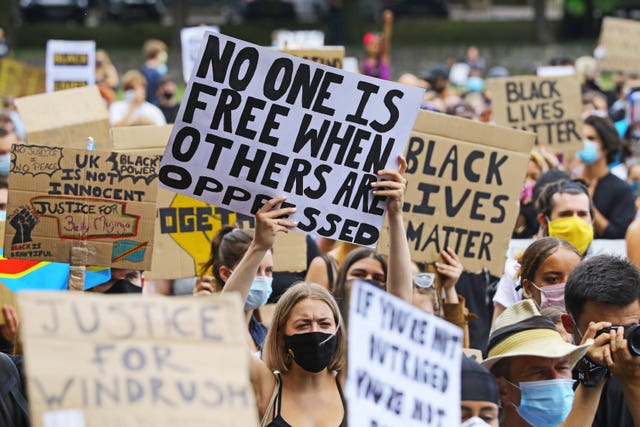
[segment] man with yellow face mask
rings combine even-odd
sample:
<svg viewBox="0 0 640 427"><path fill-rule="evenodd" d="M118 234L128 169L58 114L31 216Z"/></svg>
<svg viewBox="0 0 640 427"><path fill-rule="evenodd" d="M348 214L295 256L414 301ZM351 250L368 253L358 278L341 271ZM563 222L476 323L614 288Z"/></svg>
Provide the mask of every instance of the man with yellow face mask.
<svg viewBox="0 0 640 427"><path fill-rule="evenodd" d="M570 243L584 256L588 249L594 237L594 230L592 222L593 214L593 206L586 187L580 183L568 180L563 180L552 183L545 187L537 201L538 219L543 235L560 238Z"/></svg>
<svg viewBox="0 0 640 427"><path fill-rule="evenodd" d="M540 225L540 235L560 238L573 245L584 258L594 237L594 231L592 223L593 213L593 206L587 188L583 185L569 179L562 179L546 184L536 201L537 218ZM494 321L506 308L523 299L521 286L517 283L515 278L519 265L515 260L509 259L506 264L504 274L498 283L496 293L493 298L494 306Z"/></svg>

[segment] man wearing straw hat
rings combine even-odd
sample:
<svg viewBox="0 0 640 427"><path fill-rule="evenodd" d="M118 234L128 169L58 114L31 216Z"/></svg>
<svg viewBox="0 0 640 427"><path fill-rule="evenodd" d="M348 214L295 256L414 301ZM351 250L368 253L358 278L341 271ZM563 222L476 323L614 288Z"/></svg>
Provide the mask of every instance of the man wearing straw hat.
<svg viewBox="0 0 640 427"><path fill-rule="evenodd" d="M501 426L510 427L528 426L541 427L572 426L584 427L590 425L595 415L602 386L589 388L579 386L574 395L572 375L571 369L590 349L589 354L603 354L601 347L591 349L589 343L577 346L565 342L551 321L540 314L533 300L523 300L506 309L496 320L490 334L487 358L482 363L496 378L503 410ZM595 330L588 334L593 337Z"/></svg>

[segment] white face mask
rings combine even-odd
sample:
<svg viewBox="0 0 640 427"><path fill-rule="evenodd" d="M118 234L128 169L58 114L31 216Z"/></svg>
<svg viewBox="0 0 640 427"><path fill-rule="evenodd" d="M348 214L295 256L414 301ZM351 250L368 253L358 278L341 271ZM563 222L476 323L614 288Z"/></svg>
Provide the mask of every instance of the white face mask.
<svg viewBox="0 0 640 427"><path fill-rule="evenodd" d="M135 97L135 91L134 89L130 89L125 91L124 96L125 101L131 103L134 101Z"/></svg>
<svg viewBox="0 0 640 427"><path fill-rule="evenodd" d="M482 418L475 416L473 417L468 419L460 425L462 426L460 427L491 427L491 425L485 422Z"/></svg>

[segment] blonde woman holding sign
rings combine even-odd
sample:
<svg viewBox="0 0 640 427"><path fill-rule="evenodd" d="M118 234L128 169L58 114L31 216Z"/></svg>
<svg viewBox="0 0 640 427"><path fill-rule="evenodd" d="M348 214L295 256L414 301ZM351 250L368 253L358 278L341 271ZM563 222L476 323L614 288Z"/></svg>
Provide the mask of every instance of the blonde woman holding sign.
<svg viewBox="0 0 640 427"><path fill-rule="evenodd" d="M261 426L276 427L340 427L346 425L346 406L338 378L346 364L346 334L343 321L334 298L324 287L314 284L300 283L287 290L277 303L272 323L263 352L264 362L254 357L250 357L250 376L256 395L259 413L262 419ZM402 207L406 181L401 175L407 167L404 158L400 158L399 171L384 169L377 174L391 179L372 184L375 196L386 196L387 200L390 234L390 250L388 291L408 301L412 298L412 288L409 250L402 220ZM265 253L271 249L276 233L288 231L297 224L285 218L294 212L296 208L277 208L287 198L278 197L268 201L256 214L256 229L251 245L227 282L223 292L237 291L246 299L254 276Z"/></svg>

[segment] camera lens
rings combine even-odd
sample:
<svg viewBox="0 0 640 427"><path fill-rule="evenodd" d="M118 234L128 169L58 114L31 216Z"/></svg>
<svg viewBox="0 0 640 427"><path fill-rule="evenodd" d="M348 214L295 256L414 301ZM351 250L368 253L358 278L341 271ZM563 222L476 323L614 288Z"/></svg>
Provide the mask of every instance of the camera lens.
<svg viewBox="0 0 640 427"><path fill-rule="evenodd" d="M630 353L635 356L640 356L640 324L635 324L625 329L625 333L624 336L628 343L628 348Z"/></svg>

